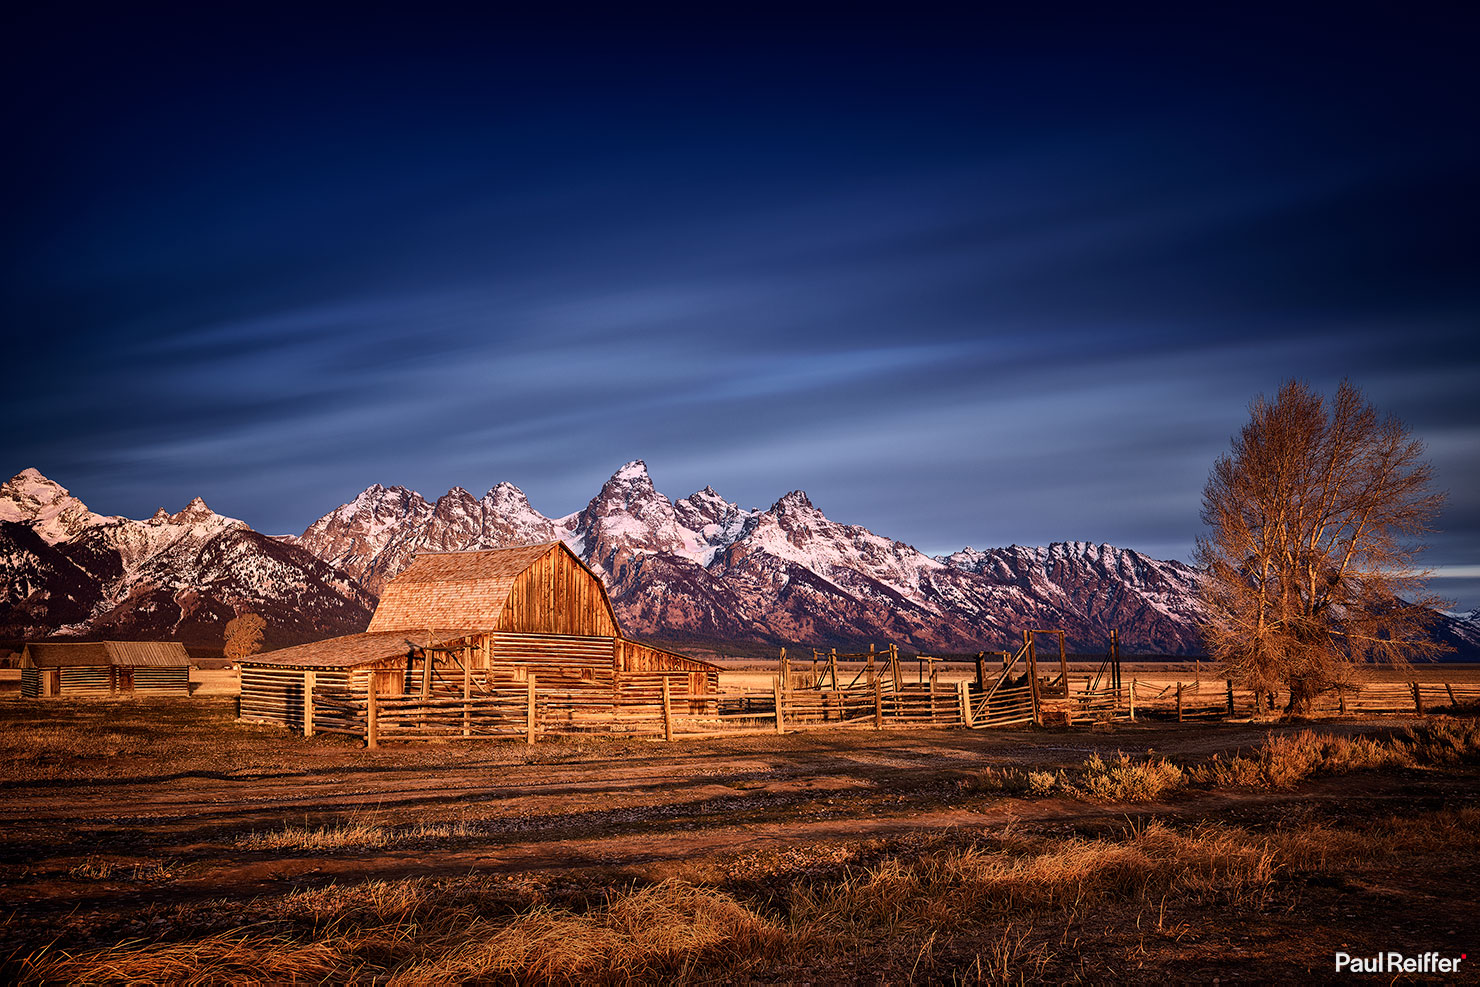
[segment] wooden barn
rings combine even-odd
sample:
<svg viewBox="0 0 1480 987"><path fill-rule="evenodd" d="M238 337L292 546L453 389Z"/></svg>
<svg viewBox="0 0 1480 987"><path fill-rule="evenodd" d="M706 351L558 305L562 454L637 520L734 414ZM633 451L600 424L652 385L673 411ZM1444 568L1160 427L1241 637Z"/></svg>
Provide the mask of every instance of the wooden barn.
<svg viewBox="0 0 1480 987"><path fill-rule="evenodd" d="M183 645L175 642L43 642L26 644L21 654L22 695L27 698L46 698L62 696L101 696L188 695L190 659Z"/></svg>
<svg viewBox="0 0 1480 987"><path fill-rule="evenodd" d="M240 717L245 720L303 728L305 690L317 689L363 699L369 692L373 676L376 696L477 696L534 680L540 695L574 695L612 703L654 700L663 692L665 678L671 701L700 711L718 695L718 666L628 640L621 633L603 583L561 542L501 549L421 554L387 585L366 632L256 655L242 661Z"/></svg>

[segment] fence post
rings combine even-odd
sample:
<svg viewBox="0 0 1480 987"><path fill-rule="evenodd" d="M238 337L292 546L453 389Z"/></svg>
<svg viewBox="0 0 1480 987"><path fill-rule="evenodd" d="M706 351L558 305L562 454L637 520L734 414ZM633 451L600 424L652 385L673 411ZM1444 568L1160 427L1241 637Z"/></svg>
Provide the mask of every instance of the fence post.
<svg viewBox="0 0 1480 987"><path fill-rule="evenodd" d="M1183 722L1183 684L1178 681L1176 689L1176 710L1178 723Z"/></svg>
<svg viewBox="0 0 1480 987"><path fill-rule="evenodd" d="M874 724L876 729L882 729L883 722L882 686L880 679L876 678L873 684L874 698Z"/></svg>
<svg viewBox="0 0 1480 987"><path fill-rule="evenodd" d="M1026 656L1028 660L1034 726L1042 726L1041 709L1041 701L1035 653L1031 632L1024 630L1024 635Z"/></svg>
<svg viewBox="0 0 1480 987"><path fill-rule="evenodd" d="M310 737L314 736L314 716L313 695L316 679L314 670L305 670L304 675L303 727L303 737Z"/></svg>
<svg viewBox="0 0 1480 987"><path fill-rule="evenodd" d="M470 711L471 679L470 669L471 661L471 648L464 652L463 675L463 737L471 737L471 718Z"/></svg>
<svg viewBox="0 0 1480 987"><path fill-rule="evenodd" d="M433 655L432 657L433 638L431 630L427 630L427 645L423 650L424 661L421 688L421 697L424 701L429 698L431 682Z"/></svg>
<svg viewBox="0 0 1480 987"><path fill-rule="evenodd" d="M775 725L777 734L784 734L784 717L782 704L783 696L782 684L779 676L774 685L775 715Z"/></svg>
<svg viewBox="0 0 1480 987"><path fill-rule="evenodd" d="M1410 683L1417 715L1424 716L1424 709L1418 684L1415 682Z"/></svg>
<svg viewBox="0 0 1480 987"><path fill-rule="evenodd" d="M662 708L664 737L664 741L672 741L673 737L669 677L665 675L661 677L662 691Z"/></svg>
<svg viewBox="0 0 1480 987"><path fill-rule="evenodd" d="M1133 678L1128 695L1129 707L1129 720L1135 722L1135 694L1136 680Z"/></svg>
<svg viewBox="0 0 1480 987"><path fill-rule="evenodd" d="M367 702L367 722L366 745L368 749L376 749L378 745L378 712L376 677L376 671L372 668L369 675L369 682Z"/></svg>
<svg viewBox="0 0 1480 987"><path fill-rule="evenodd" d="M930 714L932 723L936 722L937 718L937 677L938 669L932 665L930 680Z"/></svg>
<svg viewBox="0 0 1480 987"><path fill-rule="evenodd" d="M1339 685L1338 690L1338 708L1339 714L1344 715L1346 714L1345 700L1345 688Z"/></svg>
<svg viewBox="0 0 1480 987"><path fill-rule="evenodd" d="M1227 679L1227 705L1228 715L1231 717L1235 715L1233 684L1231 679Z"/></svg>
<svg viewBox="0 0 1480 987"><path fill-rule="evenodd" d="M1444 686L1449 698L1451 706L1458 706L1458 704L1450 684L1446 682Z"/></svg>
<svg viewBox="0 0 1480 987"><path fill-rule="evenodd" d="M973 726L969 694L970 682L962 681L957 684L960 706L960 713L962 725L968 728Z"/></svg>
<svg viewBox="0 0 1480 987"><path fill-rule="evenodd" d="M527 677L526 741L530 745L535 744L536 734L536 675L531 671Z"/></svg>

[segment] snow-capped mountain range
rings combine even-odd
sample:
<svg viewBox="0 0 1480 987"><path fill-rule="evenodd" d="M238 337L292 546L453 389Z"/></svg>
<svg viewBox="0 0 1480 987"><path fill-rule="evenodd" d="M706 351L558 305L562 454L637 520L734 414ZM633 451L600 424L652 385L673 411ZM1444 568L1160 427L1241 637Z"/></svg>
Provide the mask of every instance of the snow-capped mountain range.
<svg viewBox="0 0 1480 987"><path fill-rule="evenodd" d="M254 611L268 619L268 644L290 644L364 629L376 599L344 573L301 550L254 531L244 522L216 514L198 497L173 515L162 508L145 521L95 514L65 489L31 468L0 486L0 637L33 638L49 635L130 638L164 637L205 644L220 644L224 624L239 612Z"/></svg>
<svg viewBox="0 0 1480 987"><path fill-rule="evenodd" d="M563 540L604 580L624 628L636 637L713 644L739 641L808 646L898 643L910 650L963 652L1012 648L1026 628L1064 629L1075 652L1103 652L1112 628L1119 631L1123 653L1193 654L1200 652L1196 571L1179 562L1155 560L1131 550L1083 542L956 552L936 558L860 527L833 522L797 490L765 509L742 508L708 487L674 502L656 490L644 463L635 460L619 469L583 509L562 517L545 517L513 484L499 483L480 498L457 486L432 502L406 487L373 485L294 536L267 538L240 521L215 515L198 499L175 515L161 511L145 522L100 516L32 469L0 487L0 635L77 634L219 636L219 626L239 611L263 612L272 644L362 630L381 588L420 551L464 550ZM1467 648L1480 648L1480 625L1471 620L1446 621L1445 636Z"/></svg>
<svg viewBox="0 0 1480 987"><path fill-rule="evenodd" d="M1119 627L1124 648L1183 654L1198 650L1196 574L1181 563L1157 561L1129 550L1075 542L1041 548L969 549L936 559L903 543L827 518L800 490L789 493L765 510L741 508L708 487L674 502L655 489L645 464L636 460L620 468L582 510L556 519L539 514L516 487L501 483L480 499L457 487L433 503L405 488L372 486L352 501L320 518L292 542L351 574L375 593L420 550L470 549L562 539L605 580L623 626L636 635L683 640L837 644L893 641L919 649L961 651L1010 647L1025 627L1064 628L1076 649L1103 650L1111 627Z"/></svg>

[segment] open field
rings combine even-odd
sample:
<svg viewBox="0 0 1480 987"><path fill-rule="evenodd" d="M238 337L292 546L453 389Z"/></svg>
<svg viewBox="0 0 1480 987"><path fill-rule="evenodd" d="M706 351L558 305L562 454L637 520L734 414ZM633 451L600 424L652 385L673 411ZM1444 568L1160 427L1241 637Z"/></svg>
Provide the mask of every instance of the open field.
<svg viewBox="0 0 1480 987"><path fill-rule="evenodd" d="M1221 724L1118 724L1107 730L818 732L674 743L569 738L545 744L415 745L368 751L332 737L305 738L234 723L230 699L0 704L0 906L7 916L6 974L22 980L445 980L998 981L1268 980L1331 976L1334 951L1475 952L1474 923L1464 918L1480 891L1480 732L1472 720Z"/></svg>

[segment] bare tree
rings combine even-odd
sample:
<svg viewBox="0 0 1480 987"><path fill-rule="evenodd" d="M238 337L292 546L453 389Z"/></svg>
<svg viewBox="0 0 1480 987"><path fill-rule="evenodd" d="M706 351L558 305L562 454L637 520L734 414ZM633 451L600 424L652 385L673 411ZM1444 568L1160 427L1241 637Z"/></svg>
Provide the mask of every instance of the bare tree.
<svg viewBox="0 0 1480 987"><path fill-rule="evenodd" d="M224 629L225 639L224 653L226 658L234 662L238 662L249 655L257 653L262 648L265 619L256 613L248 612L239 615L227 623Z"/></svg>
<svg viewBox="0 0 1480 987"><path fill-rule="evenodd" d="M1202 596L1210 613L1203 628L1206 644L1228 674L1261 694L1288 687L1290 712L1308 709L1313 698L1343 681L1356 663L1377 660L1402 664L1446 649L1424 633L1441 601L1423 591L1426 574L1414 566L1445 496L1432 490L1433 475L1420 443L1396 417L1382 417L1349 382L1343 382L1330 402L1303 383L1289 380L1271 403L1261 395L1251 404L1251 420L1233 440L1232 452L1217 459L1204 491L1202 518L1211 531L1199 539L1195 557L1206 573Z"/></svg>

